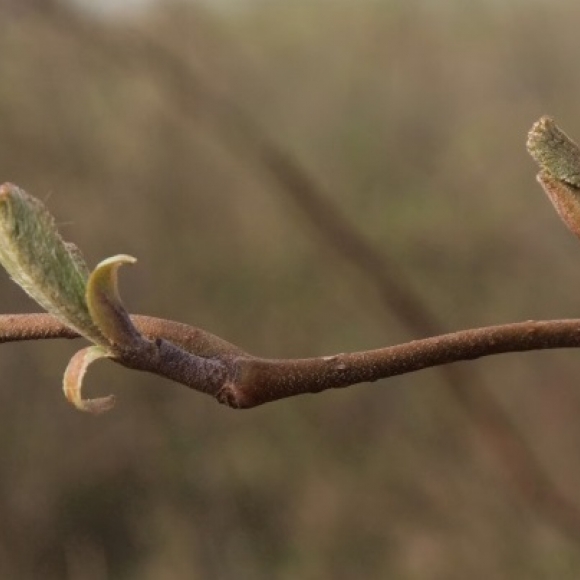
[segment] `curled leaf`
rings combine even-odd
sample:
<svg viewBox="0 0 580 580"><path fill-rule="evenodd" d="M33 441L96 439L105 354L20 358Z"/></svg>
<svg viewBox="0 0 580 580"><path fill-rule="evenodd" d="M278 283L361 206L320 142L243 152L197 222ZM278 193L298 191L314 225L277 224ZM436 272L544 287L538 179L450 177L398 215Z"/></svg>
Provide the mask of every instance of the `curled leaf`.
<svg viewBox="0 0 580 580"><path fill-rule="evenodd" d="M18 284L37 302L46 310L64 323L92 341L99 343L104 343L102 335L93 323L85 301L85 288L88 275L88 270L79 250L72 244L64 242L59 234L52 216L40 201L14 185L6 183L0 186L0 261L14 281Z"/></svg>
<svg viewBox="0 0 580 580"><path fill-rule="evenodd" d="M72 357L65 371L63 382L63 389L67 400L73 404L79 410L96 414L100 414L109 410L115 405L115 398L112 394L106 397L90 399L83 399L81 392L83 379L87 369L90 364L98 359L110 356L110 353L104 348L97 346L90 346L79 351Z"/></svg>
<svg viewBox="0 0 580 580"><path fill-rule="evenodd" d="M118 255L101 261L89 277L86 292L86 300L92 320L111 345L130 347L134 346L140 342L141 336L133 324L121 300L118 289L118 270L121 265L135 263L136 259L127 255Z"/></svg>

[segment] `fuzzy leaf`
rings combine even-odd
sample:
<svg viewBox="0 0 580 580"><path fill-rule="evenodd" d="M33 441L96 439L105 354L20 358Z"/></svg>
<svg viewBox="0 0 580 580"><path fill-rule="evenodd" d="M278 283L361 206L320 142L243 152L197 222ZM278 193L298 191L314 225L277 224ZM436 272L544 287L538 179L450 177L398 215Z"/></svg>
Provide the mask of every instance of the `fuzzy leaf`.
<svg viewBox="0 0 580 580"><path fill-rule="evenodd" d="M37 302L46 310L64 323L92 341L103 344L104 340L97 327L93 323L85 299L85 289L88 276L88 270L78 249L72 244L64 242L57 230L53 217L40 201L14 185L7 183L0 186L0 261L11 277Z"/></svg>
<svg viewBox="0 0 580 580"><path fill-rule="evenodd" d="M571 232L580 238L580 148L555 123L551 117L544 116L534 124L528 135L527 147L530 154L539 165L541 170L537 178L561 219Z"/></svg>
<svg viewBox="0 0 580 580"><path fill-rule="evenodd" d="M87 305L93 321L112 346L133 347L140 343L141 336L131 321L129 315L121 301L118 289L118 270L122 265L135 263L136 259L127 255L118 255L101 261L90 275L87 284L86 297Z"/></svg>
<svg viewBox="0 0 580 580"><path fill-rule="evenodd" d="M548 116L544 116L533 125L528 135L527 148L530 154L538 164L542 170L555 178L580 189L580 149L577 144L560 129L552 118Z"/></svg>
<svg viewBox="0 0 580 580"><path fill-rule="evenodd" d="M91 346L78 351L71 359L65 371L63 382L63 387L65 395L68 401L72 403L77 409L95 414L100 414L109 410L115 405L115 398L112 394L106 397L91 399L83 399L81 392L83 379L87 369L90 364L99 359L108 357L110 354L106 349L98 346Z"/></svg>

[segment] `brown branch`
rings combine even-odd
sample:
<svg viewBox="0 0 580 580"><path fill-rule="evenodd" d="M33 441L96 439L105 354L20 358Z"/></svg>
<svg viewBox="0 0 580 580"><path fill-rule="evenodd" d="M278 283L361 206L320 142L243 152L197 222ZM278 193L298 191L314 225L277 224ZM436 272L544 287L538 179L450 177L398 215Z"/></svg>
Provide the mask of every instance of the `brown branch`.
<svg viewBox="0 0 580 580"><path fill-rule="evenodd" d="M147 316L131 316L134 325L156 348L155 356L142 357L139 353L124 352L115 357L116 362L132 368L158 374L215 397L220 402L234 408L248 408L289 397L368 382L451 363L511 352L580 347L580 319L521 322L460 331L374 350L302 359L268 359L252 356L241 349L203 330L180 323ZM80 336L48 314L23 314L19 315L0 315L0 342L53 338L75 338ZM217 367L222 366L227 372L210 387L187 377L197 375L200 361L212 361ZM172 346L160 346L163 342Z"/></svg>
<svg viewBox="0 0 580 580"><path fill-rule="evenodd" d="M134 325L150 343L141 352L119 352L115 360L122 365L162 376L204 393L233 408L249 408L288 397L309 393L318 393L331 388L340 388L450 363L503 353L536 350L580 347L580 320L532 321L461 331L370 351L306 359L276 360L253 357L237 347L203 330L176 322L145 316L131 316ZM512 460L512 472L523 495L530 503L574 539L580 535L580 529L576 505L557 491L542 469L522 451L517 439L502 436L495 444L502 447L502 458ZM20 315L0 315L0 342L53 338L77 338L77 334L48 314L24 314ZM497 415L483 408L483 415L490 423L490 432L502 434L503 422L496 426Z"/></svg>

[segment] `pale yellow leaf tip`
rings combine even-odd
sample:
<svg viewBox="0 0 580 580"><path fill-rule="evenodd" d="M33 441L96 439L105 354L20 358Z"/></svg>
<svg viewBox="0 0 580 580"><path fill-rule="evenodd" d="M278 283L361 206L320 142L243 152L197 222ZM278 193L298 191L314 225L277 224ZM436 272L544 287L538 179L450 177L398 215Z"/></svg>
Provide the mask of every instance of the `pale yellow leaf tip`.
<svg viewBox="0 0 580 580"><path fill-rule="evenodd" d="M118 288L118 268L123 265L136 263L136 258L122 254L104 260L99 263L90 275L87 283L86 294L86 301L92 320L112 346L133 346L140 340L140 335L132 323L121 299Z"/></svg>

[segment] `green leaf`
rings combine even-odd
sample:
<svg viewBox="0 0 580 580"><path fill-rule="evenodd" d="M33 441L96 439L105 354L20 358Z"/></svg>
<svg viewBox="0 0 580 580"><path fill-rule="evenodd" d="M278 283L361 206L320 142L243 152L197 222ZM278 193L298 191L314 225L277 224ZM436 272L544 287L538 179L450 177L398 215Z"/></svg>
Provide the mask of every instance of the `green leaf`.
<svg viewBox="0 0 580 580"><path fill-rule="evenodd" d="M544 172L548 173L553 177L575 187L580 189L580 147L557 126L553 118L544 115L532 127L528 135L527 148L530 154Z"/></svg>
<svg viewBox="0 0 580 580"><path fill-rule="evenodd" d="M79 250L72 244L65 242L58 233L53 217L40 201L14 185L7 183L0 186L0 261L11 277L37 302L46 310L67 325L94 342L101 344L106 342L91 318L85 299L85 290L88 277L88 270Z"/></svg>
<svg viewBox="0 0 580 580"><path fill-rule="evenodd" d="M65 395L68 401L72 403L77 409L95 414L100 414L109 410L115 405L115 398L112 394L106 397L91 399L83 399L81 394L83 378L89 365L100 358L106 358L111 356L109 351L103 347L95 346L91 346L78 351L71 359L65 371L63 382L63 387Z"/></svg>

